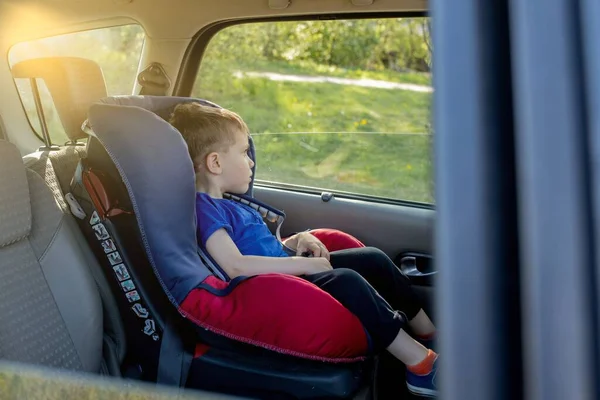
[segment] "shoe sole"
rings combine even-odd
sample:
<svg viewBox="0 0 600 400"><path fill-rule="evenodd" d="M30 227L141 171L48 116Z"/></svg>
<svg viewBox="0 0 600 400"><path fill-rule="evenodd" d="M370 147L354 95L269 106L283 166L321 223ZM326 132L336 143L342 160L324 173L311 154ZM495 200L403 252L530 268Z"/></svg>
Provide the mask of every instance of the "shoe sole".
<svg viewBox="0 0 600 400"><path fill-rule="evenodd" d="M419 396L432 397L436 397L437 395L437 391L420 387L418 387L411 385L407 383L407 387L410 392L414 394Z"/></svg>

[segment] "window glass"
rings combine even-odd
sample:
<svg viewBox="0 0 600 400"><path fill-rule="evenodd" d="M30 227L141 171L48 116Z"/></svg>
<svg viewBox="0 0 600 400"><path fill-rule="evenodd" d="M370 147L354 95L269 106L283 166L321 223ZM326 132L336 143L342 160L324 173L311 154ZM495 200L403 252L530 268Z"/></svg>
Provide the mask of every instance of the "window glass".
<svg viewBox="0 0 600 400"><path fill-rule="evenodd" d="M257 181L274 182L427 203L433 202L432 181L430 108L432 97L430 66L431 54L429 20L425 18L396 19L382 19L251 23L224 28L212 38L203 57L191 95L213 101L240 114L249 126L257 147Z"/></svg>
<svg viewBox="0 0 600 400"><path fill-rule="evenodd" d="M12 47L9 52L9 62L11 66L21 61L35 58L63 56L68 57L79 57L92 60L99 64L103 72L107 87L108 95L116 95L131 94L134 86L144 40L144 32L141 26L133 24L85 31L68 34L19 43ZM56 111L51 97L43 81L38 78L37 82L47 124L52 142L58 144L62 144L68 140ZM28 79L15 79L16 84L27 115L32 126L37 133L41 135L40 123L36 110L30 83Z"/></svg>

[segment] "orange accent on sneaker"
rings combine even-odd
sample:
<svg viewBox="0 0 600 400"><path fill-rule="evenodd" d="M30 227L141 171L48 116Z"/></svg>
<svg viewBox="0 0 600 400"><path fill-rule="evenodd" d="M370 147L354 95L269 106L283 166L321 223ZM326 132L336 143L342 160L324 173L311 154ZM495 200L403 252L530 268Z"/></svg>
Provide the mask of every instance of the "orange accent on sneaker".
<svg viewBox="0 0 600 400"><path fill-rule="evenodd" d="M417 364L413 365L408 365L407 368L409 371L417 375L427 375L432 371L433 365L438 356L435 352L429 349L426 357L422 361Z"/></svg>

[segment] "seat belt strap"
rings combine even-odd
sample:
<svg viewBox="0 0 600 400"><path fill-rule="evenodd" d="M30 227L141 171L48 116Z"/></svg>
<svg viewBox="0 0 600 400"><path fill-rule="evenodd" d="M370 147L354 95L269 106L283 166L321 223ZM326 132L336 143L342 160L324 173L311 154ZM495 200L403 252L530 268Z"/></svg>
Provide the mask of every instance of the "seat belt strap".
<svg viewBox="0 0 600 400"><path fill-rule="evenodd" d="M192 352L186 349L181 335L174 325L170 318L164 327L158 363L157 380L157 384L181 387L185 386L190 369L193 356Z"/></svg>
<svg viewBox="0 0 600 400"><path fill-rule="evenodd" d="M166 72L161 64L153 61L147 68L140 72L137 78L138 84L142 87L138 95L155 96L166 96L171 85L171 82Z"/></svg>

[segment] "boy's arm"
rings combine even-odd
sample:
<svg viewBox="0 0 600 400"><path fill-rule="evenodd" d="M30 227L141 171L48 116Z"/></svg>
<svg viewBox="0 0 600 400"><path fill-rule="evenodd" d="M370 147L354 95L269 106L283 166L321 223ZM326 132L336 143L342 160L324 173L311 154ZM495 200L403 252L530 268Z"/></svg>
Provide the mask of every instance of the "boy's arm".
<svg viewBox="0 0 600 400"><path fill-rule="evenodd" d="M327 260L323 258L285 257L243 256L225 229L221 228L214 232L208 239L206 243L206 248L209 254L226 273L232 278L239 276L248 276L272 273L281 273L299 276L299 275L310 274L331 270L331 266Z"/></svg>

